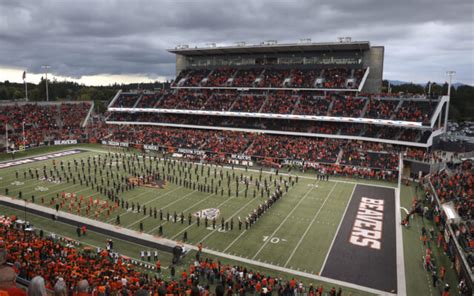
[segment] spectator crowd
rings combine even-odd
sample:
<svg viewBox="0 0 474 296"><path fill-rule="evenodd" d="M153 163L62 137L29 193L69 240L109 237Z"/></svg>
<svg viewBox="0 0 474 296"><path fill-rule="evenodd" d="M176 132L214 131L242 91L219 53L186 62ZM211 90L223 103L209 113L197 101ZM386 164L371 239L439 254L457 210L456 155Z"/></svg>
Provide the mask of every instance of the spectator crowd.
<svg viewBox="0 0 474 296"><path fill-rule="evenodd" d="M205 89L171 89L152 93L121 93L113 103L111 107L120 108L156 108L169 109L240 112L263 113L294 115L331 116L391 120L398 120L419 122L428 125L439 101L419 98L384 97L341 95L337 94L324 95L320 92L308 91L273 90L269 91L256 90L238 91L234 89L211 90Z"/></svg>
<svg viewBox="0 0 474 296"><path fill-rule="evenodd" d="M217 296L255 294L301 295L304 293L310 295L342 295L342 289L334 287L328 288L321 285L306 284L293 278L287 279L271 276L243 266L224 264L218 260L207 258L201 258L201 245L194 262L188 266L170 265L165 272L158 258L152 272L135 264L136 261L115 252L109 242L107 248L90 249L65 243L52 236L44 237L42 230L38 236L35 231L29 232L14 228L16 217L12 216L9 222L0 225L1 244L0 249L0 292L7 293L1 295L33 296L61 295L94 296L119 295L125 296L134 295L142 296L151 295L191 295L202 296L213 295ZM30 281L27 291L17 287L15 282L17 277Z"/></svg>

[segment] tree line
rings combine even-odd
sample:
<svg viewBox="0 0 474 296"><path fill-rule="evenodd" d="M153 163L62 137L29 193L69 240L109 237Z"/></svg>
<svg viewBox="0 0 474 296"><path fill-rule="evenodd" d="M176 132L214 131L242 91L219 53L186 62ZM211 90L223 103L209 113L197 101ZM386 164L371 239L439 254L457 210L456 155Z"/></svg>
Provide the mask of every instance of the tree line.
<svg viewBox="0 0 474 296"><path fill-rule="evenodd" d="M99 112L105 112L105 107L110 99L112 99L119 89L126 91L134 89L140 89L153 90L160 89L164 87L169 87L169 83L156 82L152 83L115 84L106 86L89 86L69 81L60 81L48 79L48 92L50 101L70 100L89 101L94 101L97 107ZM3 100L17 100L25 98L25 89L23 83L13 83L8 81L0 82L0 102ZM31 101L42 101L46 100L46 80L42 79L38 84L28 83L27 87L28 91L28 99Z"/></svg>
<svg viewBox="0 0 474 296"><path fill-rule="evenodd" d="M474 87L469 85L461 85L457 87L451 86L451 97L449 113L449 120L458 122L463 121L474 121ZM428 82L425 85L421 84L408 83L396 85L390 85L390 89L392 93L419 94L435 97L446 95L448 91L448 83L440 84ZM382 87L382 92L388 92L388 81L384 79ZM431 89L429 86L431 83Z"/></svg>

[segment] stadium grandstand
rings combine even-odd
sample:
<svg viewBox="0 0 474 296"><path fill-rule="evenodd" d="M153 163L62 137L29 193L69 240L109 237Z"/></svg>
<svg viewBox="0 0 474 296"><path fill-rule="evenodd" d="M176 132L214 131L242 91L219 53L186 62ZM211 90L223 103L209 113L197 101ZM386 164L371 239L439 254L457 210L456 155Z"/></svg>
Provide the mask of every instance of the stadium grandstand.
<svg viewBox="0 0 474 296"><path fill-rule="evenodd" d="M473 155L468 146L460 150L445 149L450 96L440 97L382 92L384 46L373 46L367 41L344 40L340 42L280 44L272 40L256 45L190 47L184 44L168 51L176 55L176 77L167 89L118 91L101 114L92 101L25 102L0 102L1 155L0 170L0 295L27 295L15 285L26 287L29 295L225 295L473 295L474 244Z"/></svg>

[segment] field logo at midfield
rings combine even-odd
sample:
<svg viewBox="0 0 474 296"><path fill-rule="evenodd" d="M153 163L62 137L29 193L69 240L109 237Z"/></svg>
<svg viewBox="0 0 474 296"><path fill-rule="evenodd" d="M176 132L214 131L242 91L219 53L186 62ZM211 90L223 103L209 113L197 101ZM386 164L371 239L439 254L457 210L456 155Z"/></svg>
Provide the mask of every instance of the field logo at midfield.
<svg viewBox="0 0 474 296"><path fill-rule="evenodd" d="M36 189L34 190L42 192L50 190L46 187L42 186L38 186L34 188Z"/></svg>
<svg viewBox="0 0 474 296"><path fill-rule="evenodd" d="M40 180L42 181L49 182L55 184L61 184L61 181L55 179L50 177L50 178L41 177Z"/></svg>
<svg viewBox="0 0 474 296"><path fill-rule="evenodd" d="M208 219L212 220L218 217L220 213L220 210L216 208L210 208L195 212L194 215L196 217L203 218L207 217Z"/></svg>
<svg viewBox="0 0 474 296"><path fill-rule="evenodd" d="M370 248L380 250L381 246L382 231L384 212L384 200L362 197L359 206L354 224L352 229L351 236L349 240L351 244Z"/></svg>

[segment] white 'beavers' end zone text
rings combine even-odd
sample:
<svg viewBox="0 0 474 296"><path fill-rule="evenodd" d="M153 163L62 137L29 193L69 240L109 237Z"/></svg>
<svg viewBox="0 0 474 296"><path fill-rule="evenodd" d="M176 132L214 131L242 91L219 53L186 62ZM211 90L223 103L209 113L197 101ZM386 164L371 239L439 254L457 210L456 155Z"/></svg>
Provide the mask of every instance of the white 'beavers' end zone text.
<svg viewBox="0 0 474 296"><path fill-rule="evenodd" d="M362 197L351 234L350 243L360 246L373 248L379 250L381 249L382 230L383 220L384 200Z"/></svg>

